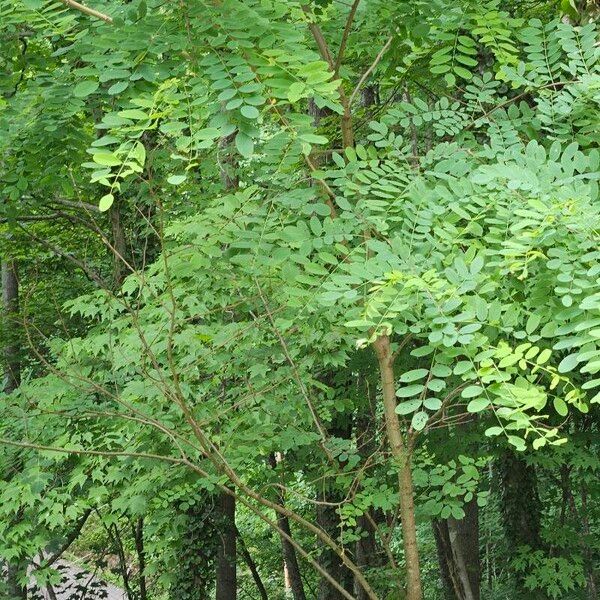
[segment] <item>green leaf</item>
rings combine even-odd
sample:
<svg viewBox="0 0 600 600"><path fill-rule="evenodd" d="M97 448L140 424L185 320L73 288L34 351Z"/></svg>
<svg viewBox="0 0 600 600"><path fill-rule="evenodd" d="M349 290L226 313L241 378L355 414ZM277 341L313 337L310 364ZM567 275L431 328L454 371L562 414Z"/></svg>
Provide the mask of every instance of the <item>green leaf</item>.
<svg viewBox="0 0 600 600"><path fill-rule="evenodd" d="M98 207L101 212L104 212L110 209L114 202L114 197L112 193L110 193L105 195L100 199Z"/></svg>
<svg viewBox="0 0 600 600"><path fill-rule="evenodd" d="M424 428L429 418L428 413L421 411L414 414L411 423L412 428L416 431L422 431Z"/></svg>
<svg viewBox="0 0 600 600"><path fill-rule="evenodd" d="M396 393L397 397L410 397L418 394L422 392L424 388L424 386L420 384L413 385L399 388Z"/></svg>
<svg viewBox="0 0 600 600"><path fill-rule="evenodd" d="M564 373L572 371L577 365L579 361L578 358L578 354L572 354L567 356L560 362L558 366L558 370L560 373Z"/></svg>
<svg viewBox="0 0 600 600"><path fill-rule="evenodd" d="M187 175L171 175L167 180L168 183L175 186L179 185L185 181L186 181L187 177Z"/></svg>
<svg viewBox="0 0 600 600"><path fill-rule="evenodd" d="M490 405L490 401L486 398L476 398L478 399L471 400L467 406L467 411L470 413L477 413L482 411L486 409Z"/></svg>
<svg viewBox="0 0 600 600"><path fill-rule="evenodd" d="M328 138L319 135L307 133L308 134L301 134L298 138L310 144L314 144L319 145L328 143Z"/></svg>
<svg viewBox="0 0 600 600"><path fill-rule="evenodd" d="M250 158L253 154L254 150L254 143L251 137L240 131L236 134L235 144L238 151L242 156L246 158Z"/></svg>
<svg viewBox="0 0 600 600"><path fill-rule="evenodd" d="M455 74L462 78L466 80L470 80L472 77L472 73L463 67L461 67L457 65L455 65L453 69Z"/></svg>
<svg viewBox="0 0 600 600"><path fill-rule="evenodd" d="M106 92L110 95L116 95L124 91L129 85L129 81L125 80L116 83L111 86Z"/></svg>
<svg viewBox="0 0 600 600"><path fill-rule="evenodd" d="M118 111L118 115L124 118L134 120L145 120L150 119L149 115L143 111L138 109L130 109L126 110Z"/></svg>
<svg viewBox="0 0 600 600"><path fill-rule="evenodd" d="M122 164L122 162L114 153L106 151L101 151L93 154L93 158L94 162L100 165L107 166L118 166Z"/></svg>
<svg viewBox="0 0 600 600"><path fill-rule="evenodd" d="M99 83L94 80L87 80L79 83L73 88L73 96L80 98L87 97L96 91L99 87Z"/></svg>
<svg viewBox="0 0 600 600"><path fill-rule="evenodd" d="M567 416L568 412L568 407L566 403L562 398L556 397L555 397L553 401L553 405L556 411L559 415L563 417Z"/></svg>
<svg viewBox="0 0 600 600"><path fill-rule="evenodd" d="M248 105L244 105L240 110L241 114L246 118L250 119L254 119L258 118L259 114L260 114L257 108L253 106Z"/></svg>
<svg viewBox="0 0 600 600"><path fill-rule="evenodd" d="M502 427L495 426L487 429L486 428L485 434L487 437L491 437L500 435L504 432L503 431Z"/></svg>
<svg viewBox="0 0 600 600"><path fill-rule="evenodd" d="M442 405L442 401L439 399L434 397L430 397L425 399L423 403L426 408L433 411L438 410Z"/></svg>
<svg viewBox="0 0 600 600"><path fill-rule="evenodd" d="M422 403L420 399L415 399L413 400L409 400L401 403L396 406L395 412L400 415L406 415L412 413L420 407Z"/></svg>
<svg viewBox="0 0 600 600"><path fill-rule="evenodd" d="M417 380L422 379L428 375L429 371L426 369L413 369L415 370L408 371L402 374L400 378L400 381L405 383L410 382Z"/></svg>
<svg viewBox="0 0 600 600"><path fill-rule="evenodd" d="M536 360L536 364L540 365L544 364L550 359L552 352L550 349L543 349L538 356Z"/></svg>
<svg viewBox="0 0 600 600"><path fill-rule="evenodd" d="M472 398L478 396L484 391L482 387L475 385L474 385L466 387L462 392L461 395L464 398Z"/></svg>

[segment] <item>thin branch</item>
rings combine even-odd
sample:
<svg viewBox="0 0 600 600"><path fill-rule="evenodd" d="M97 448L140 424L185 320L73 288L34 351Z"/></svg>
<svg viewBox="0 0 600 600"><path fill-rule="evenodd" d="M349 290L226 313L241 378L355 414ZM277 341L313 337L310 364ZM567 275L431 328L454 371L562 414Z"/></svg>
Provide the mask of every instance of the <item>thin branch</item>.
<svg viewBox="0 0 600 600"><path fill-rule="evenodd" d="M340 44L336 60L334 66L334 79L337 78L344 56L350 32L360 0L354 0L350 10Z"/></svg>
<svg viewBox="0 0 600 600"><path fill-rule="evenodd" d="M95 205L90 203L84 202L80 200L76 202L61 198L53 198L49 201L52 203L57 203L63 206L74 208L83 208L87 211L97 212L98 213L100 212L99 207Z"/></svg>
<svg viewBox="0 0 600 600"><path fill-rule="evenodd" d="M393 36L390 36L383 47L380 51L371 65L365 72L361 78L350 96L348 103L350 107L351 106L357 94L364 83L376 67L391 44L393 40Z"/></svg>
<svg viewBox="0 0 600 600"><path fill-rule="evenodd" d="M308 24L310 30L317 45L320 54L323 59L335 73L335 64L327 43L319 26L314 22L309 20ZM309 17L309 19L312 17L310 10L306 5L301 8Z"/></svg>
<svg viewBox="0 0 600 600"><path fill-rule="evenodd" d="M74 0L60 0L66 5L88 15L101 19L107 23L112 24L114 20L110 16L93 9L85 6Z"/></svg>
<svg viewBox="0 0 600 600"><path fill-rule="evenodd" d="M65 448L50 446L27 442L18 442L4 438L0 438L0 445L5 445L14 447L30 449L42 451L89 456L98 456L107 458L124 457L159 460L179 465L189 465L188 461L164 455L160 455L148 453L143 453L120 451L78 450L80 449Z"/></svg>
<svg viewBox="0 0 600 600"><path fill-rule="evenodd" d="M70 532L62 546L50 557L45 562L42 568L48 568L57 561L79 536L93 509L87 509L75 525L74 529Z"/></svg>

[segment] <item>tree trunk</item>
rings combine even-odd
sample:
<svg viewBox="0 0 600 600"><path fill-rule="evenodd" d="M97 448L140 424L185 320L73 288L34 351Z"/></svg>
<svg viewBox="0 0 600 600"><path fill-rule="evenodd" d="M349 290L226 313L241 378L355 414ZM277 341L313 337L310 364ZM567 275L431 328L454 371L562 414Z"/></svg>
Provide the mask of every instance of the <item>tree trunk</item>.
<svg viewBox="0 0 600 600"><path fill-rule="evenodd" d="M594 565L593 553L590 547L591 535L589 522L588 503L588 496L587 485L584 480L581 486L581 506L582 542L586 583L587 600L598 600L598 593L595 574Z"/></svg>
<svg viewBox="0 0 600 600"><path fill-rule="evenodd" d="M540 533L541 527L541 504L538 493L537 484L537 478L534 468L526 463L524 459L514 451L509 450L504 453L499 463L502 491L502 517L506 536L510 544L514 547L526 545L535 550L543 548ZM527 502L522 501L526 498Z"/></svg>
<svg viewBox="0 0 600 600"><path fill-rule="evenodd" d="M480 576L478 507L475 498L465 505L465 516L462 520L451 519L434 521L434 532L440 565L440 571L447 597L452 600L480 600Z"/></svg>
<svg viewBox="0 0 600 600"><path fill-rule="evenodd" d="M138 574L139 596L139 600L147 600L147 590L145 570L146 570L146 558L144 544L144 523L143 518L139 518L136 523L133 529L136 551L138 560L139 576Z"/></svg>
<svg viewBox="0 0 600 600"><path fill-rule="evenodd" d="M523 457L515 451L507 450L500 459L499 464L500 479L502 498L502 517L505 534L510 546L515 550L520 546L528 546L533 550L544 550L541 538L541 504L538 493L536 472L533 466L527 464ZM544 600L548 597L540 590L529 590L525 585L524 576L520 575L516 580L523 598L530 600Z"/></svg>
<svg viewBox="0 0 600 600"><path fill-rule="evenodd" d="M319 563L341 586L349 592L353 592L353 578L351 573L336 553L329 548L324 548L319 558ZM341 531L341 522L340 517L335 507L318 503L316 511L317 524L333 539L338 539ZM326 580L322 578L319 585L318 600L342 600L343 595ZM326 488L320 491L318 500L329 503L338 502L341 498L330 489Z"/></svg>
<svg viewBox="0 0 600 600"><path fill-rule="evenodd" d="M235 600L237 596L237 572L236 549L237 542L235 518L235 498L231 495L222 491L218 497L218 511L219 513L218 526L220 538L217 554L216 579L216 600Z"/></svg>
<svg viewBox="0 0 600 600"><path fill-rule="evenodd" d="M258 591L262 600L268 600L268 595L257 566L246 546L244 541L239 531L236 526L237 543L241 554L252 575Z"/></svg>
<svg viewBox="0 0 600 600"><path fill-rule="evenodd" d="M1 269L2 277L3 315L5 338L5 345L3 350L4 362L4 380L3 391L8 394L16 390L20 383L20 365L19 332L20 328L19 317L19 287L17 265L14 260L2 261Z"/></svg>
<svg viewBox="0 0 600 600"><path fill-rule="evenodd" d="M3 350L4 368L3 392L7 394L11 393L17 389L20 383L21 373L20 349L19 344L20 339L19 304L19 285L17 263L13 260L2 261L1 267L3 319L5 342ZM14 564L7 564L7 583L9 598L14 599L27 599L27 589L18 582L22 571L22 565Z"/></svg>
<svg viewBox="0 0 600 600"><path fill-rule="evenodd" d="M128 274L129 270L126 263L131 264L128 257L126 238L122 220L121 207L121 201L117 198L109 210L109 214L111 223L112 237L113 271L113 283L115 288L119 288Z"/></svg>
<svg viewBox="0 0 600 600"><path fill-rule="evenodd" d="M396 412L396 397L395 380L390 340L387 335L380 335L374 343L374 348L378 358L382 387L386 432L392 455L397 465L398 473L400 513L402 525L404 554L405 554L407 588L406 593L406 600L423 600L423 595L420 574L419 554L416 536L416 526L414 506L414 495L411 465L411 454L405 443L402 433L398 416Z"/></svg>
<svg viewBox="0 0 600 600"><path fill-rule="evenodd" d="M361 377L359 381L359 393L364 400L365 404L358 408L356 423L356 439L357 449L364 465L378 449L375 438L377 433L376 396L377 385L371 385L367 379ZM361 538L356 542L355 551L355 562L362 571L383 566L383 552L376 539L376 530L373 524L385 520L382 511L374 511L369 508L366 513L358 518L358 523L361 533ZM357 600L368 600L367 594L355 577L354 591ZM373 89L368 85L369 90Z"/></svg>
<svg viewBox="0 0 600 600"><path fill-rule="evenodd" d="M295 548L285 536L292 537L291 529L288 517L277 512L277 524L280 530L280 536L284 569L284 585L286 589L290 589L294 600L306 600L304 588ZM269 459L271 467L275 469L278 462L276 454L270 454ZM278 497L277 501L280 506L285 506L285 499L282 492L278 492Z"/></svg>

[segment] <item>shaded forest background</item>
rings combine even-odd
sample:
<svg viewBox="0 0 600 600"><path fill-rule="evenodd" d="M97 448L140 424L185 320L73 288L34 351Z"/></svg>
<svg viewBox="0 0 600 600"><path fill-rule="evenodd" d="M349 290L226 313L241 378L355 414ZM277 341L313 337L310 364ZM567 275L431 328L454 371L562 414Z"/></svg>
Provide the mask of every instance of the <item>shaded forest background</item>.
<svg viewBox="0 0 600 600"><path fill-rule="evenodd" d="M59 565L68 560L120 586L129 600L341 599L372 600L597 600L600 556L599 445L600 299L599 200L600 76L596 2L480 0L393 2L378 0L117 0L83 5L73 0L5 0L0 5L0 250L2 273L0 459L0 597L20 600L46 597L62 600ZM102 597L92 589L68 597Z"/></svg>

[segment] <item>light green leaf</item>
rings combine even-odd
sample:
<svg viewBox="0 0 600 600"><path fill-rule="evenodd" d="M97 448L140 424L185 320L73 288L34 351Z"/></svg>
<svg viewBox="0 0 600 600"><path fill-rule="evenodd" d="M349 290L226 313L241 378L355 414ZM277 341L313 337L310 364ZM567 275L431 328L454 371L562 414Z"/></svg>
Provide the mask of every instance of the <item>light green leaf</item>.
<svg viewBox="0 0 600 600"><path fill-rule="evenodd" d="M419 431L423 430L429 418L428 414L423 411L415 413L411 421L411 425L414 430Z"/></svg>
<svg viewBox="0 0 600 600"><path fill-rule="evenodd" d="M244 105L240 110L241 114L245 117L249 119L254 119L258 118L259 114L260 114L257 108L253 106L248 105Z"/></svg>
<svg viewBox="0 0 600 600"><path fill-rule="evenodd" d="M400 415L406 415L412 413L420 407L422 403L418 398L413 400L409 400L401 403L396 406L395 412Z"/></svg>
<svg viewBox="0 0 600 600"><path fill-rule="evenodd" d="M560 373L564 373L572 371L575 368L579 361L578 358L578 354L572 354L567 356L560 362L558 366L558 370Z"/></svg>
<svg viewBox="0 0 600 600"><path fill-rule="evenodd" d="M563 417L567 416L568 412L568 407L566 403L563 399L559 397L555 397L553 401L553 405L556 411L559 415Z"/></svg>
<svg viewBox="0 0 600 600"><path fill-rule="evenodd" d="M114 202L114 197L112 193L110 193L105 195L100 199L98 207L101 212L104 212L110 209Z"/></svg>
<svg viewBox="0 0 600 600"><path fill-rule="evenodd" d="M466 387L462 392L461 395L464 398L472 398L478 396L483 392L483 388L480 386L474 385Z"/></svg>
<svg viewBox="0 0 600 600"><path fill-rule="evenodd" d="M470 413L476 413L480 412L484 410L489 406L490 402L487 398L476 398L478 399L471 400L467 406L467 411Z"/></svg>

